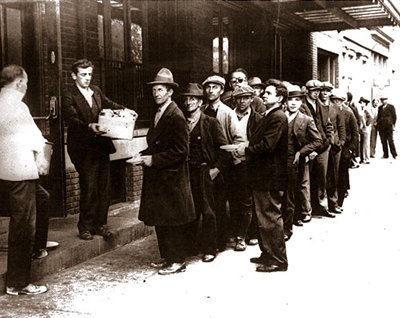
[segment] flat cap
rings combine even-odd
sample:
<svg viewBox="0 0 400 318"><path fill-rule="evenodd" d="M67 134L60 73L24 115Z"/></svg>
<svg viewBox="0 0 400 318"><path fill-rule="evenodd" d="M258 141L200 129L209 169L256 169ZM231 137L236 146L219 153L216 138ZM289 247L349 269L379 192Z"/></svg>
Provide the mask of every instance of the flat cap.
<svg viewBox="0 0 400 318"><path fill-rule="evenodd" d="M321 88L321 84L322 84L319 80L313 79L308 81L307 81L305 85L308 90L312 90L319 89Z"/></svg>
<svg viewBox="0 0 400 318"><path fill-rule="evenodd" d="M328 81L323 81L321 84L321 89L330 89L330 90L334 89L334 86Z"/></svg>
<svg viewBox="0 0 400 318"><path fill-rule="evenodd" d="M232 93L232 95L234 98L242 96L253 96L254 94L254 90L251 86L247 85L243 85L243 86L235 88L235 89Z"/></svg>
<svg viewBox="0 0 400 318"><path fill-rule="evenodd" d="M210 76L203 81L202 85L204 86L209 83L212 83L222 85L220 86L225 87L226 82L224 78L220 76L216 75L211 75L213 76Z"/></svg>

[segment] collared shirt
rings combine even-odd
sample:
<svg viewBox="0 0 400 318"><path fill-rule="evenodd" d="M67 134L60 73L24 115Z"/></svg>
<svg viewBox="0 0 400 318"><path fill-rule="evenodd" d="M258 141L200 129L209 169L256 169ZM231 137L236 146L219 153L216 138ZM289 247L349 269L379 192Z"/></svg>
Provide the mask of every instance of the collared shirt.
<svg viewBox="0 0 400 318"><path fill-rule="evenodd" d="M196 113L192 118L187 118L188 128L189 126L189 131L191 132L198 122L200 118L201 114L201 112Z"/></svg>
<svg viewBox="0 0 400 318"><path fill-rule="evenodd" d="M79 90L82 94L89 105L91 107L93 106L93 102L92 98L94 93L93 90L89 87L85 89L78 85L75 86L77 86Z"/></svg>
<svg viewBox="0 0 400 318"><path fill-rule="evenodd" d="M168 101L163 104L163 105L159 107L157 112L155 116L154 122L154 126L156 126L158 122L171 102L169 99Z"/></svg>
<svg viewBox="0 0 400 318"><path fill-rule="evenodd" d="M24 95L16 90L8 88L2 88L0 92L0 179L4 180L13 181L34 180L39 178L38 169L35 160L35 156L34 152L42 152L46 141L43 137L41 132L35 123L26 104L22 100Z"/></svg>
<svg viewBox="0 0 400 318"><path fill-rule="evenodd" d="M291 123L296 117L298 113L298 111L294 113L289 113L291 112L286 111L286 115L288 118L288 123Z"/></svg>
<svg viewBox="0 0 400 318"><path fill-rule="evenodd" d="M313 108L313 109L315 113L317 108L316 104L316 102L317 101L313 100L307 96L306 97L306 98L308 102Z"/></svg>
<svg viewBox="0 0 400 318"><path fill-rule="evenodd" d="M268 108L264 114L265 117L273 110L280 107L279 105L276 105L274 106L269 109Z"/></svg>

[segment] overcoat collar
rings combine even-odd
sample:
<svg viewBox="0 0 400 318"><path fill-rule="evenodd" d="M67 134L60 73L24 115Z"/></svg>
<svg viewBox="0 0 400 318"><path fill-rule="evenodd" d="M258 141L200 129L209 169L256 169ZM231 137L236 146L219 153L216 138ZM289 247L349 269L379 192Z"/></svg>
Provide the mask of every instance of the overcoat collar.
<svg viewBox="0 0 400 318"><path fill-rule="evenodd" d="M148 137L148 141L151 142L158 138L158 137L164 130L167 124L172 113L177 109L177 104L173 101L171 101L171 102L167 107L165 111L159 120L156 126L154 128L154 117L151 123L150 129L149 129L147 137Z"/></svg>

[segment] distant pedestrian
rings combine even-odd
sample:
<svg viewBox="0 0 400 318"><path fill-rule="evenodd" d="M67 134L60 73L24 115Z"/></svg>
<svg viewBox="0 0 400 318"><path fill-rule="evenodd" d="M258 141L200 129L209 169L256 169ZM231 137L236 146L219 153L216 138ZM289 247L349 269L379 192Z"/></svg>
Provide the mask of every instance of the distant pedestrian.
<svg viewBox="0 0 400 318"><path fill-rule="evenodd" d="M381 141L383 150L383 158L388 158L389 154L388 153L389 148L394 159L397 159L397 154L396 149L393 138L393 133L397 119L395 107L391 104L388 103L388 98L385 96L380 97L382 105L378 108L377 123L377 127Z"/></svg>

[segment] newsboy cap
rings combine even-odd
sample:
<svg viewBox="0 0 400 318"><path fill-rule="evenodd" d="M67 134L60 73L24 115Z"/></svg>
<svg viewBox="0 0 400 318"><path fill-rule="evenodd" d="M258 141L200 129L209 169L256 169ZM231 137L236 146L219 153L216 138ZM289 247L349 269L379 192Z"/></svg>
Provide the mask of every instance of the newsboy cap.
<svg viewBox="0 0 400 318"><path fill-rule="evenodd" d="M232 95L234 98L244 96L253 96L254 94L254 90L251 86L247 85L243 85L243 86L235 88L235 89L232 94Z"/></svg>
<svg viewBox="0 0 400 318"><path fill-rule="evenodd" d="M321 84L322 84L319 80L315 79L314 79L307 81L305 85L308 90L316 90L321 88Z"/></svg>
<svg viewBox="0 0 400 318"><path fill-rule="evenodd" d="M167 68L161 68L157 74L154 79L154 81L146 83L149 85L154 85L161 84L174 87L178 87L180 86L176 83L174 81L172 72Z"/></svg>
<svg viewBox="0 0 400 318"><path fill-rule="evenodd" d="M220 85L224 88L226 83L225 79L222 77L217 75L213 75L211 76L210 76L203 81L202 85L204 86L209 83L219 84Z"/></svg>
<svg viewBox="0 0 400 318"><path fill-rule="evenodd" d="M367 99L362 96L363 97L360 97L359 103L363 103L362 102L367 104L370 103L370 100Z"/></svg>
<svg viewBox="0 0 400 318"><path fill-rule="evenodd" d="M184 92L180 94L183 96L193 96L202 98L204 93L203 88L200 84L196 83L188 83L188 85L186 87Z"/></svg>
<svg viewBox="0 0 400 318"><path fill-rule="evenodd" d="M293 85L291 84L287 86L288 98L295 97L303 97L305 95L305 91L297 85Z"/></svg>
<svg viewBox="0 0 400 318"><path fill-rule="evenodd" d="M257 87L257 86L261 87L265 87L266 85L263 83L262 82L260 78L258 77L251 77L248 81L248 85L252 87Z"/></svg>
<svg viewBox="0 0 400 318"><path fill-rule="evenodd" d="M328 81L323 81L321 84L321 90L323 89L327 89L331 90L335 87Z"/></svg>

